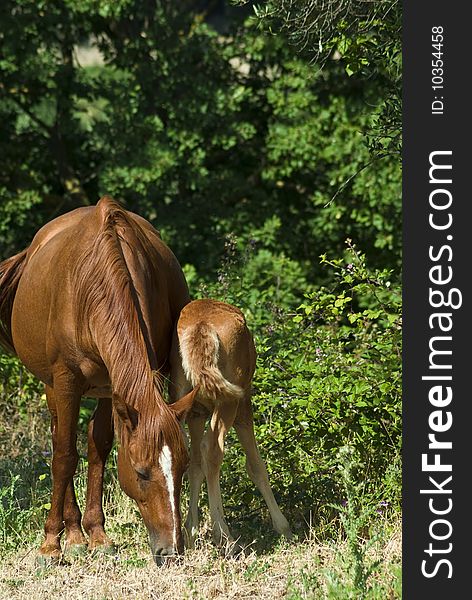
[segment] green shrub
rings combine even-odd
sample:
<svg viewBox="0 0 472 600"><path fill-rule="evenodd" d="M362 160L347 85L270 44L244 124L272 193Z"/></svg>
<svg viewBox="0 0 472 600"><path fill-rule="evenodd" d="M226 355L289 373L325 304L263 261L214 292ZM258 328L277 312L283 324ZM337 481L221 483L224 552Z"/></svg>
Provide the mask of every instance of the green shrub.
<svg viewBox="0 0 472 600"><path fill-rule="evenodd" d="M257 438L268 464L269 474L277 497L298 522L314 520L322 523L334 515L329 505L343 499L333 462L340 447L349 444L355 448L364 464L363 479L378 503L398 510L400 495L401 406L401 295L393 272L368 269L362 255L349 240L343 259L330 260L324 255L320 263L334 271L331 285L309 293L298 309L290 309L290 302L296 295L296 288L301 282L290 269L277 273L277 260L266 270L267 284L262 292L257 286L257 254L228 272L222 284L203 291L237 303L247 315L249 324L255 335L258 358L253 397ZM230 437L224 473L227 506L236 516L242 499L249 512L261 507L261 501L244 473L244 460L234 437ZM278 304L270 303L277 285L285 287L285 302Z"/></svg>

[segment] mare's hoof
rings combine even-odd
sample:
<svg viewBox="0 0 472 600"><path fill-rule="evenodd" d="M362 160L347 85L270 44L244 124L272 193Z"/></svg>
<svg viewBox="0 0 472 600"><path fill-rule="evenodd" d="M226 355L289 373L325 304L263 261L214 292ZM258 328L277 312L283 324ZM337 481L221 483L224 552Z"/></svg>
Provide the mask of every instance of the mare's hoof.
<svg viewBox="0 0 472 600"><path fill-rule="evenodd" d="M46 569L57 566L63 563L62 555L59 553L50 555L42 554L37 554L35 561L37 567L41 569Z"/></svg>
<svg viewBox="0 0 472 600"><path fill-rule="evenodd" d="M64 555L71 557L82 557L88 555L88 548L87 544L80 543L78 544L66 544L64 550Z"/></svg>
<svg viewBox="0 0 472 600"><path fill-rule="evenodd" d="M91 549L92 555L96 555L115 556L118 554L118 547L112 543L97 545Z"/></svg>

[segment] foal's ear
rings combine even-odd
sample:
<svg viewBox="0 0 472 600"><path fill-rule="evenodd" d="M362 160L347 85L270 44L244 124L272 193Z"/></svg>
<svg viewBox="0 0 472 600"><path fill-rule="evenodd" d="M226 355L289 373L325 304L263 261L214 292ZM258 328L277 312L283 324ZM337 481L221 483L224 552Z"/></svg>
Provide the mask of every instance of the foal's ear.
<svg viewBox="0 0 472 600"><path fill-rule="evenodd" d="M113 393L112 399L113 407L115 410L123 425L127 428L130 433L137 427L139 414L137 410L133 407L125 402L123 400L119 395Z"/></svg>
<svg viewBox="0 0 472 600"><path fill-rule="evenodd" d="M192 407L194 403L196 395L199 389L199 386L196 386L193 390L178 400L174 403L168 406L175 412L176 416L179 421L184 421L188 413Z"/></svg>

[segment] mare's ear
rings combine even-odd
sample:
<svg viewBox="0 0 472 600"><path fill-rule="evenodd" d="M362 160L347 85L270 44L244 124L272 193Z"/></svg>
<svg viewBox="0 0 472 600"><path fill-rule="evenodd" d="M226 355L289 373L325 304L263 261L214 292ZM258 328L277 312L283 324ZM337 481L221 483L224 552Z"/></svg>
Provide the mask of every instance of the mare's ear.
<svg viewBox="0 0 472 600"><path fill-rule="evenodd" d="M175 413L178 420L182 422L184 421L188 413L194 404L195 398L199 389L199 386L196 386L193 390L178 400L174 403L169 405L169 406Z"/></svg>
<svg viewBox="0 0 472 600"><path fill-rule="evenodd" d="M139 413L135 408L123 401L123 399L118 394L113 394L112 399L113 407L123 425L128 429L129 433L132 433L137 426L138 422Z"/></svg>

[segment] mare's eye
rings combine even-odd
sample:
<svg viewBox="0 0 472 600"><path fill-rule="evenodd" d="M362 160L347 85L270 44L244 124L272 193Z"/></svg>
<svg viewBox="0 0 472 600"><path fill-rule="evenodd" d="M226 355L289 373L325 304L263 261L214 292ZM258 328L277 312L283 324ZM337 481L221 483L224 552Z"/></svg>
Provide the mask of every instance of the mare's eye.
<svg viewBox="0 0 472 600"><path fill-rule="evenodd" d="M136 471L139 479L144 481L148 481L150 478L150 472L148 469L144 468L136 468Z"/></svg>

